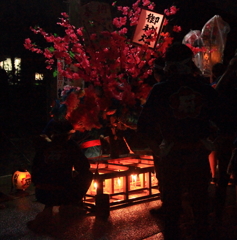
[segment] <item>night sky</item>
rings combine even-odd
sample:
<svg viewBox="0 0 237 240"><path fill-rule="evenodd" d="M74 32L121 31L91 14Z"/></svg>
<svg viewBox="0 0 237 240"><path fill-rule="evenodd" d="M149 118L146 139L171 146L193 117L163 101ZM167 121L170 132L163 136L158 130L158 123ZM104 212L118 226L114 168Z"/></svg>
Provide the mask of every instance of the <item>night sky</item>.
<svg viewBox="0 0 237 240"><path fill-rule="evenodd" d="M62 11L66 11L67 7L66 1L58 0L39 0L2 0L0 3L0 30L1 34L0 41L0 54L7 54L11 53L20 54L24 51L23 43L25 38L32 35L31 31L29 29L30 26L40 25L48 31L54 31L57 27L56 23L57 19Z"/></svg>
<svg viewBox="0 0 237 240"><path fill-rule="evenodd" d="M12 53L13 54L20 54L25 51L23 44L25 38L34 36L29 29L30 26L39 25L49 32L59 32L60 28L56 24L58 17L60 17L60 13L68 10L68 0L2 0L0 3L0 30L1 34L0 41L0 55ZM215 15L220 15L224 20L230 24L231 30L227 40L231 46L227 46L227 54L229 55L234 47L235 43L234 37L236 36L237 16L233 13L237 14L237 2L228 0L224 2L217 0L198 1L196 0L181 0L177 1L163 0L165 1L159 0L154 2L156 3L156 7L155 11L162 13L165 8L167 8L173 4L180 8L180 10L173 21L177 22L183 29L179 37L180 39L191 30L200 30L207 21ZM122 4L123 6L130 5L136 1L126 0L118 0L117 5ZM81 0L81 3L84 4L91 1ZM107 0L106 3L112 3L112 0Z"/></svg>

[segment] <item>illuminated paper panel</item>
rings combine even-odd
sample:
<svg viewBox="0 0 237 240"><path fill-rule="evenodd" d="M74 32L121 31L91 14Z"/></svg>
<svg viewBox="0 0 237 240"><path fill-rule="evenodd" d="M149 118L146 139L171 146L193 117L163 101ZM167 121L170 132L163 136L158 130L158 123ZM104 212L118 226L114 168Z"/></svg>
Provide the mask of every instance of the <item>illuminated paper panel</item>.
<svg viewBox="0 0 237 240"><path fill-rule="evenodd" d="M142 10L140 16L139 21L136 28L133 38L133 42L141 45L146 44L148 44L150 48L154 48L155 46L161 30L164 18L164 15L151 11L143 9ZM148 38L147 34L146 33L147 30L155 30L155 31L157 34L156 40L149 43L147 42Z"/></svg>

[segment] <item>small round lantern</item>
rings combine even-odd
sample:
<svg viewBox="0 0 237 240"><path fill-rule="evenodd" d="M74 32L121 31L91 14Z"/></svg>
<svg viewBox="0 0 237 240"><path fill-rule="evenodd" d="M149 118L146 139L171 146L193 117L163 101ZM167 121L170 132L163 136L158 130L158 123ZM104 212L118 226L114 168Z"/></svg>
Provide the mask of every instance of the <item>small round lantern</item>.
<svg viewBox="0 0 237 240"><path fill-rule="evenodd" d="M14 172L12 176L12 181L13 187L17 190L25 190L30 186L31 182L31 174L26 170L18 170Z"/></svg>

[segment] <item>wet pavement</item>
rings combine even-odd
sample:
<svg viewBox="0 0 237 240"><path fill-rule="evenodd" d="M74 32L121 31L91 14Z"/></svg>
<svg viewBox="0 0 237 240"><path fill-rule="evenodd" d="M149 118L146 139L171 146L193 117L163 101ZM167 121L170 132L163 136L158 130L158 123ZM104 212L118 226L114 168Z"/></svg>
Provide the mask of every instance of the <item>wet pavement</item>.
<svg viewBox="0 0 237 240"><path fill-rule="evenodd" d="M0 209L0 239L3 240L49 239L92 240L107 240L111 239L124 240L128 239L141 240L155 235L162 236L161 232L162 222L157 218L150 216L149 211L150 208L157 206L158 201L153 201L145 202L123 208L111 210L110 215L107 219L98 218L89 212L81 214L62 215L56 214L54 227L47 225L47 223L41 225L39 230L30 231L27 226L27 222L33 220L37 214L43 210L43 205L37 202L34 195L34 190L32 186L23 193L14 192L6 194L9 198L2 199L1 205L2 203L6 206ZM0 185L0 187L4 189L4 185ZM6 192L6 187L4 191Z"/></svg>
<svg viewBox="0 0 237 240"><path fill-rule="evenodd" d="M0 213L0 240L30 240L34 239L39 240L50 240L54 239L65 240L143 240L163 240L162 230L163 226L162 219L156 216L150 215L149 210L161 203L159 200L148 201L137 204L111 210L110 215L107 219L98 218L94 214L89 212L85 213L73 213L66 215L62 215L56 214L54 220L54 225L47 223L47 219L38 229L31 230L27 227L27 223L35 218L37 214L43 210L43 205L36 201L34 193L34 188L32 185L24 192L11 191L11 175L0 177L0 193L1 191L0 202L1 206ZM235 200L235 187L228 187L228 199L225 211L225 215L223 225L220 229L220 239L227 240L237 240L237 218ZM192 220L186 216L181 225L184 233ZM212 194L214 189L214 185L210 185L210 194ZM186 240L192 240L188 234L183 238ZM213 217L210 213L210 221L213 221Z"/></svg>
<svg viewBox="0 0 237 240"><path fill-rule="evenodd" d="M70 239L93 240L119 239L123 240L128 239L143 239L153 235L161 231L159 227L159 220L152 218L146 213L146 210L156 203L147 203L143 205L127 207L128 208L111 211L110 217L107 220L97 219L93 216L85 214L71 217L62 217L56 218L56 224L53 226L45 226L41 225L39 231L34 232L27 228L27 222L34 219L38 212L42 211L43 206L35 201L34 195L28 197L20 198L17 200L6 202L6 209L1 209L1 219L0 224L1 230L0 239L5 240L22 239L26 240L37 239ZM138 222L138 215L140 220Z"/></svg>
<svg viewBox="0 0 237 240"><path fill-rule="evenodd" d="M1 170L4 174L0 174L0 240L60 240L163 240L162 230L163 226L162 218L158 216L152 216L149 212L150 209L157 206L161 203L158 199L147 201L133 205L129 205L123 208L116 208L111 210L108 219L102 219L95 216L95 214L89 212L85 213L78 213L66 215L62 215L56 214L53 225L46 222L43 222L38 229L31 230L27 227L27 223L35 218L38 213L42 211L44 206L35 199L33 184L24 192L18 192L13 190L11 184L11 173L17 163L23 161L18 157L23 155L25 165L29 165L34 155L33 148L33 137L31 141L22 139L18 142L17 139L11 139L12 143L7 145L5 149L10 148L10 150L2 153ZM224 218L222 226L218 228L217 236L209 240L237 240L237 223L236 198L235 187L229 186ZM182 230L184 240L193 240L188 230L193 219L187 214L183 218L180 226ZM210 185L210 203L212 202L213 194L215 189L215 185ZM213 223L214 219L212 212L212 204L210 204L210 223ZM212 229L213 234L217 231Z"/></svg>

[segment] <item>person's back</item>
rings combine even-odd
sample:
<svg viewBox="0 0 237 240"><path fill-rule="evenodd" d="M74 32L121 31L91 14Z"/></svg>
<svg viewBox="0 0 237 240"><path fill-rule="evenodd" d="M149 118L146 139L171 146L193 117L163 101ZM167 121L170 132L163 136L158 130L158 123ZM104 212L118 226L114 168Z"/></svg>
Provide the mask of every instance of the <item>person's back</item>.
<svg viewBox="0 0 237 240"><path fill-rule="evenodd" d="M81 151L76 142L70 139L73 132L72 125L66 121L55 121L53 118L49 123L41 136L41 141L37 141L38 144L32 167L32 181L35 186L35 194L37 201L45 205L44 210L36 216L35 220L29 222L28 227L33 230L44 227L46 222L51 221L53 216L53 206L60 206L59 212L67 206L72 206L74 210L73 211L81 210L82 203L82 199L85 195L91 183L94 174L90 170L90 165L88 160Z"/></svg>
<svg viewBox="0 0 237 240"><path fill-rule="evenodd" d="M209 120L215 117L213 107L215 103L216 97L215 91L208 86L199 81L199 79L188 75L179 76L173 77L162 83L156 84L153 89L152 98L148 99L145 109L149 104L153 104L152 122L159 124L162 131L163 138L169 141L181 142L185 142L189 141L194 142L209 136Z"/></svg>
<svg viewBox="0 0 237 240"><path fill-rule="evenodd" d="M233 151L235 147L234 140L236 138L237 128L237 110L236 106L237 102L237 76L236 72L237 66L237 49L235 52L235 56L230 60L225 72L220 78L215 88L218 93L221 100L220 106L222 110L222 121L220 127L220 133L218 139L216 140L217 150L217 156L219 161L218 168L218 175L216 191L215 196L215 214L217 219L217 223L221 223L223 218L224 208L226 203L227 189L228 184L233 185L235 180L227 172L227 167Z"/></svg>
<svg viewBox="0 0 237 240"><path fill-rule="evenodd" d="M218 101L216 92L207 84L203 83L202 78L198 76L194 76L195 71L189 70L189 67L185 66L185 61L192 59L185 56L183 62L181 61L176 64L175 61L170 60L165 62L168 73L165 81L155 84L150 94L139 118L138 127L140 132L146 135L151 139L158 139L156 128L160 129L161 140L164 139L169 142L194 142L208 137L210 129L209 120L216 120L217 114L217 109ZM171 51L169 58L175 59L180 57L173 56ZM190 54L189 49L186 54L187 56ZM149 124L145 123L149 120ZM194 68L191 63L191 68ZM177 49L179 46L177 43Z"/></svg>
<svg viewBox="0 0 237 240"><path fill-rule="evenodd" d="M207 220L208 190L210 175L208 156L211 150L209 147L213 145L208 140L210 132L210 121L215 121L217 116L216 112L218 104L217 94L213 88L201 80L198 75L192 59L192 53L190 49L184 45L177 44L172 46L167 50L165 71L167 76L166 81L155 84L139 117L138 126L138 131L142 133L148 144L159 160L159 164L160 169L158 177L162 187L161 191L163 204L162 207L165 214L165 227L164 234L166 240L173 239L181 239L179 231L178 223L182 208L182 195L183 191L188 193L194 216L198 239L209 239L207 228L208 228Z"/></svg>
<svg viewBox="0 0 237 240"><path fill-rule="evenodd" d="M36 186L45 185L51 186L53 189L53 186L58 187L66 188L72 179L72 171L73 167L79 172L84 172L89 170L89 163L87 159L83 154L75 142L71 140L66 140L64 139L60 140L58 139L51 142L45 141L42 146L37 152L34 161L32 172L32 180Z"/></svg>

